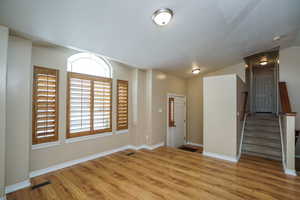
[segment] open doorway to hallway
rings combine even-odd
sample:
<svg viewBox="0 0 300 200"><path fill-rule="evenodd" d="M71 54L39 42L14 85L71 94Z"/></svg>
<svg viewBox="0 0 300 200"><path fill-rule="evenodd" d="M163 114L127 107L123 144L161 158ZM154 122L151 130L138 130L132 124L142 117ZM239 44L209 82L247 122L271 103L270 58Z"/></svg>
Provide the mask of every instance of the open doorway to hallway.
<svg viewBox="0 0 300 200"><path fill-rule="evenodd" d="M279 66L278 59L278 51L273 51L269 52L266 52L247 57L245 60L247 64L246 74L247 86L249 93L249 98L248 111L251 113L259 113L274 114L278 114L278 80L279 82L278 71Z"/></svg>

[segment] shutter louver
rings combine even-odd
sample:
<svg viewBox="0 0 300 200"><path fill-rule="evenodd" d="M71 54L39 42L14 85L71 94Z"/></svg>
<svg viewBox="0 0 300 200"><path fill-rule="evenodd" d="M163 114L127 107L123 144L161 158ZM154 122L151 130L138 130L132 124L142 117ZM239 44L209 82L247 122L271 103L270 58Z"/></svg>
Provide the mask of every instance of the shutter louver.
<svg viewBox="0 0 300 200"><path fill-rule="evenodd" d="M94 110L93 114L94 118L94 130L96 133L103 132L111 131L111 110L112 104L111 105L112 98L111 94L112 96L111 90L112 92L111 86L111 82L103 81L94 81Z"/></svg>
<svg viewBox="0 0 300 200"><path fill-rule="evenodd" d="M91 114L90 116L91 108L91 81L77 78L71 78L70 81L70 134L91 131Z"/></svg>
<svg viewBox="0 0 300 200"><path fill-rule="evenodd" d="M54 141L58 140L58 77L59 73L58 70L34 66L33 89L33 124L32 143L37 144Z"/></svg>
<svg viewBox="0 0 300 200"><path fill-rule="evenodd" d="M117 83L117 130L121 130L128 129L128 81L118 80Z"/></svg>
<svg viewBox="0 0 300 200"><path fill-rule="evenodd" d="M68 120L67 137L69 138L82 136L111 131L111 88L111 79L104 78L81 74L69 72L68 75L68 101L67 122Z"/></svg>

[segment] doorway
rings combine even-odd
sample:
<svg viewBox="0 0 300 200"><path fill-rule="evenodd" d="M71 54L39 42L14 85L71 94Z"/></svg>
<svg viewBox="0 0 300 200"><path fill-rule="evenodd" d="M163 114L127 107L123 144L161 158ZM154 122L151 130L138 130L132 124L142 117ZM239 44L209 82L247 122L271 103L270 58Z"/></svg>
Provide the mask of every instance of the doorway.
<svg viewBox="0 0 300 200"><path fill-rule="evenodd" d="M167 111L168 109L167 122L167 126L168 124L167 131L167 146L178 147L182 146L182 145L186 144L186 98L184 95L180 95L168 94L168 105Z"/></svg>
<svg viewBox="0 0 300 200"><path fill-rule="evenodd" d="M249 95L247 107L247 111L251 113L261 113L278 114L279 109L278 102L278 83L279 79L278 74L279 64L278 60L279 54L277 49L273 51L260 53L245 58L246 66L247 66L246 71L246 80L247 88Z"/></svg>
<svg viewBox="0 0 300 200"><path fill-rule="evenodd" d="M259 113L276 113L276 83L275 79L274 66L270 64L266 66L255 66L253 69L253 87L252 91L253 97L253 106L254 112Z"/></svg>

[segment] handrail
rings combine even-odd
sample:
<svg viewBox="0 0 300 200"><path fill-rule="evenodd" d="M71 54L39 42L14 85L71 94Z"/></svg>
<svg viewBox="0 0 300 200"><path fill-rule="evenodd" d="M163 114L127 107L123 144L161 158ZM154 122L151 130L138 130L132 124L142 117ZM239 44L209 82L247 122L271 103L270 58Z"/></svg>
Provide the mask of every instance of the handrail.
<svg viewBox="0 0 300 200"><path fill-rule="evenodd" d="M241 119L244 119L247 112L248 97L248 92L246 91L243 93L245 94L244 99L243 112L242 116L244 117Z"/></svg>
<svg viewBox="0 0 300 200"><path fill-rule="evenodd" d="M292 112L290 101L287 88L286 82L279 82L279 93L281 105L282 114L287 115L294 116L297 114L294 112Z"/></svg>

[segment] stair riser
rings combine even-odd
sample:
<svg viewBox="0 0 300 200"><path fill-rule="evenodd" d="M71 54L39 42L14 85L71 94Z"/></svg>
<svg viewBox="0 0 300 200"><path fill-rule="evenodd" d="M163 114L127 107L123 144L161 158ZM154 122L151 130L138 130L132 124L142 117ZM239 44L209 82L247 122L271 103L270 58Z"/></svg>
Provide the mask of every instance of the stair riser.
<svg viewBox="0 0 300 200"><path fill-rule="evenodd" d="M246 125L249 126L255 126L270 127L279 127L279 123L277 122L273 122L257 121L248 121L247 119Z"/></svg>
<svg viewBox="0 0 300 200"><path fill-rule="evenodd" d="M280 157L279 157L267 155L258 154L253 152L243 152L243 154L249 155L262 157L268 159L281 161L282 159L281 155Z"/></svg>
<svg viewBox="0 0 300 200"><path fill-rule="evenodd" d="M255 132L245 131L244 135L246 136L255 137L267 139L271 139L280 140L280 135L278 134L271 134L263 132Z"/></svg>
<svg viewBox="0 0 300 200"><path fill-rule="evenodd" d="M251 131L265 132L270 133L280 134L280 130L279 127L267 127L259 126L261 127L253 126L247 126L246 130Z"/></svg>
<svg viewBox="0 0 300 200"><path fill-rule="evenodd" d="M281 146L280 142L274 142L271 140L272 141L262 140L256 138L254 139L246 139L246 140L245 144L249 144L261 146L265 146L275 148L280 148Z"/></svg>
<svg viewBox="0 0 300 200"><path fill-rule="evenodd" d="M258 154L262 154L274 156L281 156L282 152L281 153L281 149L273 148L264 147L260 146L254 145L245 144L243 148L244 151L248 151L257 153Z"/></svg>

